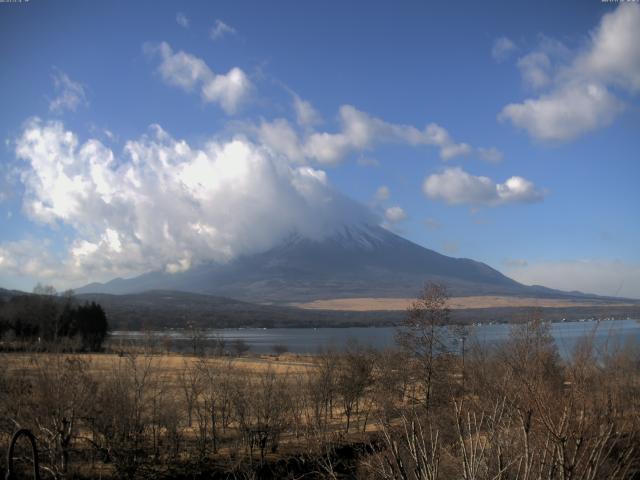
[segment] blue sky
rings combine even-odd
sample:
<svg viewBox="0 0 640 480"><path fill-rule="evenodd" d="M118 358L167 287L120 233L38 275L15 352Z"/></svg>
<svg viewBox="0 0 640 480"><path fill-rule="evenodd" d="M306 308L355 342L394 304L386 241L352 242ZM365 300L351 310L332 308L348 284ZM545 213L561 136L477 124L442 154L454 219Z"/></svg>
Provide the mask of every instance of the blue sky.
<svg viewBox="0 0 640 480"><path fill-rule="evenodd" d="M293 229L314 236L347 221L375 221L420 244L447 254L481 260L525 283L640 298L640 109L640 7L637 3L565 2L57 2L32 0L0 4L0 132L5 140L0 156L0 286L29 289L39 280L64 288L156 269L179 271L208 258L223 260L269 247Z"/></svg>

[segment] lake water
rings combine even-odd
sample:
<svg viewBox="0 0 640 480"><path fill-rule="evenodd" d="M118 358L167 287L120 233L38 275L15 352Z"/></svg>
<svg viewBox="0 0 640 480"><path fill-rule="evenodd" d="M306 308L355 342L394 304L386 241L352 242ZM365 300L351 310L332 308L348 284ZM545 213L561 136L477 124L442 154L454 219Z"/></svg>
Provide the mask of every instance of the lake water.
<svg viewBox="0 0 640 480"><path fill-rule="evenodd" d="M396 327L355 327L351 328L287 328L265 329L254 328L205 330L200 332L205 346L221 336L228 343L240 338L249 345L252 353L271 353L274 345L285 345L292 353L316 353L321 349L329 347L343 349L349 341L355 340L361 344L379 349L394 346ZM578 340L595 331L595 341L598 346L611 348L620 347L631 341L636 347L640 346L640 321L629 319L625 320L593 321L579 321L552 323L551 332L562 355L567 356L572 352ZM172 350L187 351L191 348L193 334L188 330L168 330L164 331L140 332L115 331L112 335L112 341L126 340L141 342L151 339L169 345ZM494 344L508 339L512 327L507 324L485 324L471 327L470 341L477 341L483 344Z"/></svg>

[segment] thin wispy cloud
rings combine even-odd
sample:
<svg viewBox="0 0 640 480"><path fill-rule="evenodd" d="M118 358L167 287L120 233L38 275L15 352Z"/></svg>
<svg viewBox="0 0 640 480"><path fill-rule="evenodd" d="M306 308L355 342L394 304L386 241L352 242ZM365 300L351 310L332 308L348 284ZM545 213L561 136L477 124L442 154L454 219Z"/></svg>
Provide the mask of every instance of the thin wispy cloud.
<svg viewBox="0 0 640 480"><path fill-rule="evenodd" d="M52 76L56 96L49 104L49 110L54 113L60 114L66 110L71 111L76 111L79 106L88 106L85 90L82 84L73 80L65 73L58 68L54 68Z"/></svg>
<svg viewBox="0 0 640 480"><path fill-rule="evenodd" d="M505 266L510 267L525 267L529 264L526 260L522 259L516 259L508 259L503 262Z"/></svg>
<svg viewBox="0 0 640 480"><path fill-rule="evenodd" d="M376 191L375 195L375 199L379 201L385 201L389 199L390 197L390 190L388 186L384 185L381 185Z"/></svg>
<svg viewBox="0 0 640 480"><path fill-rule="evenodd" d="M273 149L298 161L306 158L324 164L337 165L353 152L365 152L381 144L400 144L412 146L430 146L438 149L440 158L445 161L460 157L475 155L495 161L502 158L501 152L496 147L484 148L475 148L466 143L456 141L446 129L433 122L420 129L411 125L393 124L373 116L350 105L342 105L339 109L338 116L341 129L336 132L308 130L298 133L286 119L278 119L271 121L263 121L258 128L262 140Z"/></svg>
<svg viewBox="0 0 640 480"><path fill-rule="evenodd" d="M190 27L190 21L188 17L183 13L180 12L176 14L176 21L178 25L186 29Z"/></svg>
<svg viewBox="0 0 640 480"><path fill-rule="evenodd" d="M293 106L296 117L297 124L303 127L310 127L322 123L322 118L310 102L302 99L298 95L294 94L293 97Z"/></svg>
<svg viewBox="0 0 640 480"><path fill-rule="evenodd" d="M437 230L441 228L443 224L439 221L433 218L427 218L424 220L424 224L428 230Z"/></svg>
<svg viewBox="0 0 640 480"><path fill-rule="evenodd" d="M477 149L479 157L487 162L495 164L500 163L504 159L504 155L501 151L494 147L486 148L481 147Z"/></svg>
<svg viewBox="0 0 640 480"><path fill-rule="evenodd" d="M452 241L445 241L442 245L442 251L450 255L453 255L459 252L459 246L458 242Z"/></svg>
<svg viewBox="0 0 640 480"><path fill-rule="evenodd" d="M210 30L210 36L213 41L218 40L225 36L230 35L234 35L237 33L235 28L234 28L223 21L219 19L216 19L213 25Z"/></svg>
<svg viewBox="0 0 640 480"><path fill-rule="evenodd" d="M376 167L380 166L380 162L376 159L371 157L366 156L362 156L358 158L356 162L359 166L364 167Z"/></svg>
<svg viewBox="0 0 640 480"><path fill-rule="evenodd" d="M597 293L602 295L640 298L640 264L594 258L596 259L524 262L520 264L509 265L505 273L518 281L528 285L542 285L567 291L580 291L584 293Z"/></svg>
<svg viewBox="0 0 640 480"><path fill-rule="evenodd" d="M519 69L524 83L533 89L538 89L547 86L551 81L551 73L552 65L548 55L544 52L540 51L534 51L520 58L517 63Z"/></svg>
<svg viewBox="0 0 640 480"><path fill-rule="evenodd" d="M502 62L506 60L514 54L518 49L516 45L512 40L507 37L502 36L496 39L493 44L491 51L491 55L496 62Z"/></svg>
<svg viewBox="0 0 640 480"><path fill-rule="evenodd" d="M182 89L188 93L198 91L203 101L209 103L217 103L227 114L233 114L237 112L240 106L249 96L253 86L248 77L242 69L234 67L225 74L215 74L201 58L183 51L174 51L168 43L163 42L159 44L144 44L144 51L151 57L159 57L161 61L158 70L163 80L168 84Z"/></svg>

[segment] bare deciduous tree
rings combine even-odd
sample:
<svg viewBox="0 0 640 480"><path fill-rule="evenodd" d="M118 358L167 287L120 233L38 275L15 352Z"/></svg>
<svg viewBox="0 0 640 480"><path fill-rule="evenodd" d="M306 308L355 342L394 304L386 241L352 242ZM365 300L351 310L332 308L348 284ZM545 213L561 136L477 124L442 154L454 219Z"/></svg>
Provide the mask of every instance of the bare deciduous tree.
<svg viewBox="0 0 640 480"><path fill-rule="evenodd" d="M234 351L237 356L242 356L246 354L250 349L250 345L243 339L239 338L235 340L234 340L232 344L233 351Z"/></svg>
<svg viewBox="0 0 640 480"><path fill-rule="evenodd" d="M278 357L289 351L289 349L287 345L283 344L274 344L272 348L273 351Z"/></svg>
<svg viewBox="0 0 640 480"><path fill-rule="evenodd" d="M179 383L185 401L187 417L187 426L192 427L193 411L202 387L201 382L201 377L202 371L197 365L190 363L187 359L183 363L183 367L179 374Z"/></svg>
<svg viewBox="0 0 640 480"><path fill-rule="evenodd" d="M337 378L337 391L341 398L344 414L346 418L346 431L348 434L353 414L358 412L361 401L367 389L372 383L373 362L370 350L364 348L357 344L351 343L344 354L342 355Z"/></svg>
<svg viewBox="0 0 640 480"><path fill-rule="evenodd" d="M422 293L410 306L398 332L397 337L398 344L408 352L417 363L419 380L424 384L424 404L427 410L430 408L434 379L436 373L436 357L446 350L441 327L449 324L450 310L448 304L449 297L446 288L442 285L434 283L427 283Z"/></svg>

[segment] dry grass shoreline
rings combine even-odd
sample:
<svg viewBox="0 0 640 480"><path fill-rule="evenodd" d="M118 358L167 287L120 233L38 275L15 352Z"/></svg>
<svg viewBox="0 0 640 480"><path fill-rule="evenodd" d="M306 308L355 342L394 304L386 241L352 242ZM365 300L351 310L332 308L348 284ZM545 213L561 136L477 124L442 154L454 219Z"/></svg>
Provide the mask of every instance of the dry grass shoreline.
<svg viewBox="0 0 640 480"><path fill-rule="evenodd" d="M150 353L136 352L132 349L133 355L137 361L150 360L154 362L154 366L159 375L176 374L186 367L192 367L198 363L203 361L214 367L224 367L230 364L238 370L253 373L260 373L270 370L277 374L290 374L305 373L315 368L312 355L294 354L288 353L279 356L273 355L253 355L238 357L207 357L176 353ZM47 361L60 356L67 358L76 358L84 361L90 368L87 373L99 375L110 370L113 366L124 358L121 354L111 352L105 353L76 353L20 352L0 352L0 361L6 374L12 374L19 372L25 373L35 368L34 360Z"/></svg>
<svg viewBox="0 0 640 480"><path fill-rule="evenodd" d="M465 297L451 297L449 301L449 307L454 310L482 308L502 308L506 307L521 308L525 307L540 308L562 308L579 307L636 306L636 304L623 301L618 302L591 300L578 300L548 299L532 297L484 296L469 296ZM311 310L363 311L391 311L406 310L415 299L411 298L378 298L364 297L362 298L350 298L326 299L300 303L292 303L290 306Z"/></svg>

